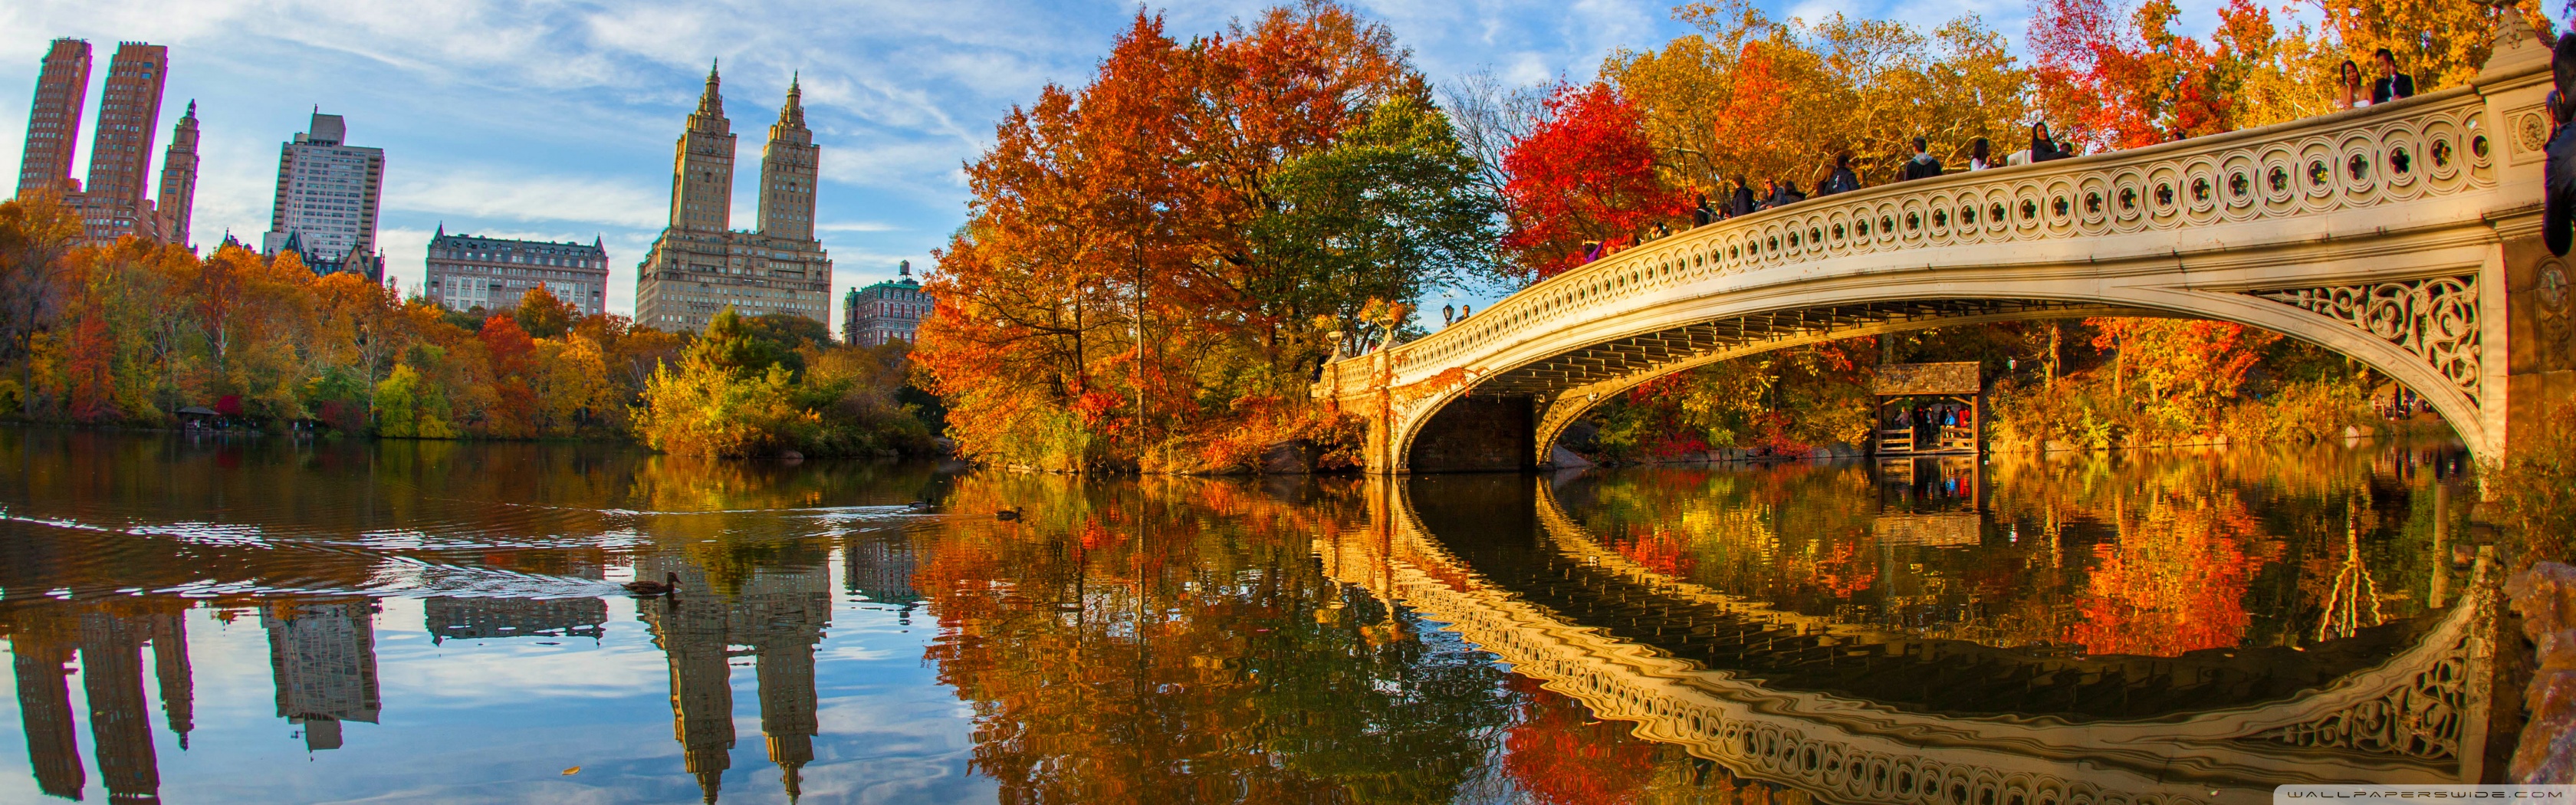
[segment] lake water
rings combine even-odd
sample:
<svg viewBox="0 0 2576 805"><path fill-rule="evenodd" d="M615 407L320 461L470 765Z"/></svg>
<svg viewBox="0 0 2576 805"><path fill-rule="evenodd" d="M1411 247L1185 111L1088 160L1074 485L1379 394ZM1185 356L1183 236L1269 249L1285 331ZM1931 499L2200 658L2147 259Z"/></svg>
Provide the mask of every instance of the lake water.
<svg viewBox="0 0 2576 805"><path fill-rule="evenodd" d="M1615 470L1556 476L1090 481L918 465L703 463L595 445L295 442L290 439L0 430L0 609L17 695L1 698L0 802L161 798L173 802L1795 802L1892 801L2025 805L2133 801L2265 802L2277 782L2439 779L2482 761L2481 568L2456 542L2465 515L2457 449L2429 445ZM678 596L635 599L620 582L679 576Z"/></svg>

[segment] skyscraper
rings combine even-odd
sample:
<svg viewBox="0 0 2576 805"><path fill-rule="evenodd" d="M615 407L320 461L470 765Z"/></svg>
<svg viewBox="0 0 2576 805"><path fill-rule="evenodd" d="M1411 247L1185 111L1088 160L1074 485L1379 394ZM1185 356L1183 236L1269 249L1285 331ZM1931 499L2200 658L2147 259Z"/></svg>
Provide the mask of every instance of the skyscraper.
<svg viewBox="0 0 2576 805"><path fill-rule="evenodd" d="M142 679L141 644L148 636L130 616L102 611L90 611L82 614L80 660L97 765L111 802L158 801L159 777L150 724L150 710Z"/></svg>
<svg viewBox="0 0 2576 805"><path fill-rule="evenodd" d="M779 119L770 128L768 141L763 150L758 215L758 231L774 238L813 241L815 197L819 165L819 147L813 144L811 131L806 126L801 105L801 81L791 77L791 85Z"/></svg>
<svg viewBox="0 0 2576 805"><path fill-rule="evenodd" d="M88 181L82 192L84 215L91 240L107 242L124 235L159 237L158 220L148 199L149 171L168 62L166 47L137 42L121 42L112 62L94 127Z"/></svg>
<svg viewBox="0 0 2576 805"><path fill-rule="evenodd" d="M375 724L381 709L372 620L377 605L371 600L284 605L262 612L262 622L268 633L278 715L304 728L307 751L337 749L342 745L341 722L352 720Z"/></svg>
<svg viewBox="0 0 2576 805"><path fill-rule="evenodd" d="M85 786L85 775L76 734L76 724L68 693L69 664L76 644L72 636L58 634L65 629L38 631L21 627L10 636L20 714L32 771L40 791L50 796L79 800Z"/></svg>
<svg viewBox="0 0 2576 805"><path fill-rule="evenodd" d="M188 245L194 193L197 181L198 158L197 154L198 128L196 105L192 99L186 113L174 127L173 138L164 157L157 205L159 238L166 243Z"/></svg>
<svg viewBox="0 0 2576 805"><path fill-rule="evenodd" d="M819 152L804 121L800 86L793 80L764 152L758 231L729 229L736 140L723 113L719 76L712 67L700 101L676 147L669 224L639 267L636 324L671 330L698 330L727 305L746 315L779 313L799 315L830 324L828 288L831 269L828 253L812 235Z"/></svg>
<svg viewBox="0 0 2576 805"><path fill-rule="evenodd" d="M87 41L62 38L53 41L40 70L30 114L17 192L21 196L41 188L69 193L78 187L69 175L89 85L91 50Z"/></svg>
<svg viewBox="0 0 2576 805"><path fill-rule="evenodd" d="M342 116L314 112L308 131L283 144L275 189L271 230L264 235L262 250L270 254L293 250L317 273L348 271L380 280L382 268L375 244L384 155L380 148L345 145L346 127Z"/></svg>

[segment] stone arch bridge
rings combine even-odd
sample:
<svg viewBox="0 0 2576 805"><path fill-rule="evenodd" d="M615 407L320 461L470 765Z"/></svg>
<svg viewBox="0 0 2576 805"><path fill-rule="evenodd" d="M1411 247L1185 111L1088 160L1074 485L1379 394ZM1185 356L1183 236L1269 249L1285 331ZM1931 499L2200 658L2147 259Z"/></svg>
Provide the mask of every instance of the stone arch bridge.
<svg viewBox="0 0 2576 805"><path fill-rule="evenodd" d="M2576 397L2564 262L2550 256L2538 239L2550 56L2526 27L2510 19L2499 48L2472 85L2328 116L2113 153L1906 182L1821 198L1676 233L1540 282L1427 337L1330 363L1312 394L1370 423L1365 465L1373 473L1524 469L1545 463L1557 434L1600 400L1645 381L1694 366L1799 344L1945 325L2102 315L2194 317L2244 323L2321 345L2398 379L2427 399L2482 458L2498 455L2515 423L2529 423L2548 402Z"/></svg>

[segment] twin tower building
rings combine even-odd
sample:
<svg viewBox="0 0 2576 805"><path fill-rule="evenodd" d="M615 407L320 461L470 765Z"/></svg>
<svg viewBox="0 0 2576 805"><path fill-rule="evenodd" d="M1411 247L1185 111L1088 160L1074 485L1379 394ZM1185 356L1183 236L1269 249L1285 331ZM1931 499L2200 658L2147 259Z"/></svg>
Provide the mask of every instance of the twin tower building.
<svg viewBox="0 0 2576 805"><path fill-rule="evenodd" d="M805 121L800 84L793 79L761 155L756 230L731 228L737 146L723 107L718 73L711 67L700 101L677 144L667 225L638 268L635 323L664 330L700 332L727 305L746 315L793 314L830 325L832 261L814 233L819 150ZM197 178L197 122L193 103L173 131L154 199L147 174L168 67L167 48L138 42L119 43L100 106L86 185L70 176L90 79L91 51L87 41L57 39L44 59L30 118L17 190L55 192L80 211L92 242L111 243L126 235L186 245ZM296 251L319 272L348 270L381 280L383 259L375 237L384 163L382 149L346 145L343 120L316 112L311 130L283 146L272 219L262 252ZM586 313L603 312L609 261L601 245L523 241L448 234L443 227L429 246L424 295L451 308L512 305L527 288L544 286ZM844 337L857 344L909 338L931 303L908 276L850 292Z"/></svg>
<svg viewBox="0 0 2576 805"><path fill-rule="evenodd" d="M814 234L819 151L805 122L798 83L793 80L762 153L756 230L730 229L737 141L724 114L718 72L711 67L699 104L677 144L668 224L639 268L635 323L665 330L702 331L712 317L729 304L744 315L779 313L800 315L829 324L832 261Z"/></svg>

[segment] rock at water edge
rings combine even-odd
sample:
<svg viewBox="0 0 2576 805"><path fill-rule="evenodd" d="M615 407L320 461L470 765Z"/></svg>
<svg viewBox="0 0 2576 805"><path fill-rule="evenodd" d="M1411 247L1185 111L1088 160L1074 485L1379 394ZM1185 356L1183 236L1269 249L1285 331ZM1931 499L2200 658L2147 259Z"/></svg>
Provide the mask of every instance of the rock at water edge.
<svg viewBox="0 0 2576 805"><path fill-rule="evenodd" d="M1554 445L1552 449L1550 460L1551 465L1559 469L1576 469L1592 467L1593 463L1561 445Z"/></svg>

